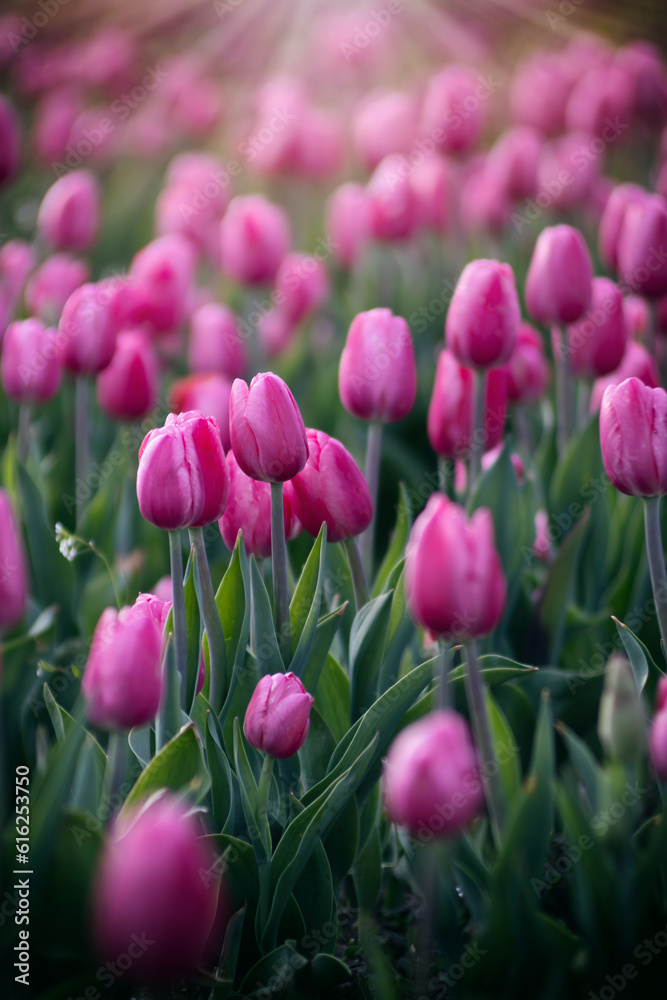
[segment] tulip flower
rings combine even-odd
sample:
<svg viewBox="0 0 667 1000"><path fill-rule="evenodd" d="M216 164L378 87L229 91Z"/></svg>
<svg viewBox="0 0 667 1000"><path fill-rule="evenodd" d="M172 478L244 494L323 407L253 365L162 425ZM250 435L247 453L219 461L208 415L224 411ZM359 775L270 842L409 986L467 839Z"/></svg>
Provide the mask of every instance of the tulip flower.
<svg viewBox="0 0 667 1000"><path fill-rule="evenodd" d="M34 272L28 280L25 291L26 306L31 314L46 323L58 324L64 305L75 290L88 280L90 272L89 266L85 262L64 254L52 254Z"/></svg>
<svg viewBox="0 0 667 1000"><path fill-rule="evenodd" d="M476 143L484 127L486 118L485 103L491 93L482 78L468 67L452 65L433 76L428 83L424 97L421 115L421 132L431 138L446 153L461 153L469 151Z"/></svg>
<svg viewBox="0 0 667 1000"><path fill-rule="evenodd" d="M330 294L330 286L326 266L314 256L298 253L289 253L283 259L276 275L274 299L279 310L289 317L294 324L300 323L317 310Z"/></svg>
<svg viewBox="0 0 667 1000"><path fill-rule="evenodd" d="M157 361L152 351L149 340L142 330L127 329L118 334L114 354L110 363L98 376L97 385L98 400L101 410L113 419L121 421L137 420L147 415L155 404L157 393Z"/></svg>
<svg viewBox="0 0 667 1000"><path fill-rule="evenodd" d="M656 711L649 735L649 743L652 761L657 775L664 782L667 778L667 677L661 676L658 682L656 701Z"/></svg>
<svg viewBox="0 0 667 1000"><path fill-rule="evenodd" d="M667 260L663 249L667 242L667 201L659 195L648 196L630 203L625 211L619 236L618 253L618 265L619 275L623 282L636 293L652 298L659 298L667 293Z"/></svg>
<svg viewBox="0 0 667 1000"><path fill-rule="evenodd" d="M215 373L225 375L231 379L242 376L246 366L244 342L239 328L238 319L232 311L225 306L212 302L208 302L198 308L190 317L190 333L188 345L188 367L194 374Z"/></svg>
<svg viewBox="0 0 667 1000"><path fill-rule="evenodd" d="M310 713L314 700L297 677L292 672L264 676L256 686L246 710L243 728L246 738L251 745L274 758L283 759L293 756L305 742L310 726Z"/></svg>
<svg viewBox="0 0 667 1000"><path fill-rule="evenodd" d="M124 324L130 326L148 325L152 331L158 334L177 330L186 318L190 294L194 279L195 255L188 240L177 234L169 234L155 239L138 252L132 260L127 281L120 293L120 307Z"/></svg>
<svg viewBox="0 0 667 1000"><path fill-rule="evenodd" d="M449 221L452 181L450 165L445 157L434 155L412 166L410 173L410 183L416 203L416 212L418 224L421 228L441 233L445 231Z"/></svg>
<svg viewBox="0 0 667 1000"><path fill-rule="evenodd" d="M38 233L43 242L52 249L78 252L88 249L96 241L99 225L100 203L100 195L97 182L93 174L85 170L76 170L59 178L48 190L41 203L37 220Z"/></svg>
<svg viewBox="0 0 667 1000"><path fill-rule="evenodd" d="M23 618L27 604L28 588L27 566L20 529L15 517L10 497L5 490L0 488L0 629L5 630L13 627Z"/></svg>
<svg viewBox="0 0 667 1000"><path fill-rule="evenodd" d="M634 377L639 379L646 385L655 389L659 384L660 380L655 360L642 344L632 340L628 342L621 365L610 374L595 381L591 395L590 412L594 413L599 410L605 390L609 386L618 386L627 379Z"/></svg>
<svg viewBox="0 0 667 1000"><path fill-rule="evenodd" d="M7 329L2 346L1 371L3 389L8 397L19 404L43 404L53 397L58 389L61 377L60 353L56 329L46 328L37 318L12 323Z"/></svg>
<svg viewBox="0 0 667 1000"><path fill-rule="evenodd" d="M524 126L518 126L504 131L488 154L487 167L489 175L510 200L518 201L534 197L538 189L538 169L543 139L542 134L535 129Z"/></svg>
<svg viewBox="0 0 667 1000"><path fill-rule="evenodd" d="M13 303L17 303L22 295L27 279L34 269L36 261L36 255L34 247L30 244L22 240L17 239L8 241L5 245L0 248L0 283L6 290Z"/></svg>
<svg viewBox="0 0 667 1000"><path fill-rule="evenodd" d="M220 228L222 270L230 277L244 284L263 284L273 280L283 259L289 250L291 239L288 219L283 210L260 195L250 195L233 198L223 217Z"/></svg>
<svg viewBox="0 0 667 1000"><path fill-rule="evenodd" d="M372 233L376 239L389 241L406 239L412 234L417 223L417 203L410 182L410 167L406 158L396 155L391 155L384 158L376 168L367 185L367 193L370 200L372 212L371 217Z"/></svg>
<svg viewBox="0 0 667 1000"><path fill-rule="evenodd" d="M234 550L239 530L243 532L243 540L246 553L260 559L271 557L271 491L268 483L254 479L246 475L239 466L232 450L226 458L230 474L230 495L226 510L218 523L225 545L230 551ZM283 505L284 529L287 540L294 537L294 530L300 530L300 524L294 512L293 493L290 482L284 490Z"/></svg>
<svg viewBox="0 0 667 1000"><path fill-rule="evenodd" d="M351 125L352 141L358 158L368 170L373 170L387 155L408 152L416 134L416 111L412 97L404 92L375 92L367 97L354 110Z"/></svg>
<svg viewBox="0 0 667 1000"><path fill-rule="evenodd" d="M550 373L549 365L545 354L543 337L534 327L527 323L520 323L515 346L511 356L504 368L506 376L507 396L510 401L521 404L534 402L543 396L549 383Z"/></svg>
<svg viewBox="0 0 667 1000"><path fill-rule="evenodd" d="M101 854L93 886L92 909L93 934L100 957L111 962L132 950L131 978L150 983L165 983L195 973L200 967L215 920L219 880L201 876L213 870L210 852L198 836L197 821L187 802L167 791L158 798L153 798L121 815L114 821Z"/></svg>
<svg viewBox="0 0 667 1000"><path fill-rule="evenodd" d="M571 373L574 377L591 379L608 374L618 368L625 353L628 337L621 292L613 282L606 278L593 278L591 307L579 321L567 327L566 342ZM561 350L560 337L554 337L554 357Z"/></svg>
<svg viewBox="0 0 667 1000"><path fill-rule="evenodd" d="M435 836L447 837L456 835L482 812L484 800L476 751L467 723L463 717L451 710L438 710L409 725L395 738L388 751L383 770L382 783L384 803L389 820L407 828L411 834L423 842L428 842Z"/></svg>
<svg viewBox="0 0 667 1000"><path fill-rule="evenodd" d="M652 320L650 307L646 299L635 295L628 295L623 298L623 309L629 340L648 341Z"/></svg>
<svg viewBox="0 0 667 1000"><path fill-rule="evenodd" d="M326 225L331 237L334 256L344 268L352 268L370 241L372 233L372 205L368 193L361 185L354 183L346 183L337 188L329 198L326 210Z"/></svg>
<svg viewBox="0 0 667 1000"><path fill-rule="evenodd" d="M555 135L563 130L565 123L565 111L572 87L572 82L559 59L557 54L541 51L530 55L519 64L513 76L509 94L511 117L516 124L532 127L547 135Z"/></svg>
<svg viewBox="0 0 667 1000"><path fill-rule="evenodd" d="M493 260L475 260L466 266L458 282L448 311L446 325L446 344L461 364L477 368L497 367L508 361L515 344L520 317L519 304L511 266Z"/></svg>
<svg viewBox="0 0 667 1000"><path fill-rule="evenodd" d="M598 233L598 247L601 258L606 267L612 270L616 270L618 263L619 240L626 210L630 204L641 201L647 196L646 190L638 185L628 183L615 186L608 198L600 221Z"/></svg>
<svg viewBox="0 0 667 1000"><path fill-rule="evenodd" d="M12 105L4 96L0 94L0 187L12 182L18 172L20 157L21 134L17 115Z"/></svg>
<svg viewBox="0 0 667 1000"><path fill-rule="evenodd" d="M501 441L505 422L507 391L507 379L503 369L492 369L486 381L484 404L484 419L481 431L477 436L473 436L473 372L459 363L450 351L443 349L438 359L433 391L428 413L427 429L430 443L436 453L444 459L470 458L473 449L480 451L490 450Z"/></svg>
<svg viewBox="0 0 667 1000"><path fill-rule="evenodd" d="M172 410L177 413L197 410L205 416L214 418L218 428L223 449L226 454L231 448L229 425L229 402L231 391L231 383L226 376L213 373L187 376L172 383L169 393L169 400Z"/></svg>

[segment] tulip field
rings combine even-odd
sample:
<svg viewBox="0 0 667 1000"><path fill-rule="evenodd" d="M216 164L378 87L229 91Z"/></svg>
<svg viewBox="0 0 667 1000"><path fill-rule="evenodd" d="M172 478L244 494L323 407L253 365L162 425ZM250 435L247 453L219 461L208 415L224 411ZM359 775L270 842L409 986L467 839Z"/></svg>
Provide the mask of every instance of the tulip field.
<svg viewBox="0 0 667 1000"><path fill-rule="evenodd" d="M353 0L176 0L163 4L8 0L0 13L0 995L5 1000L517 1000L608 1000L664 996L667 974L667 461L667 20L660 4L619 5L588 0Z"/></svg>

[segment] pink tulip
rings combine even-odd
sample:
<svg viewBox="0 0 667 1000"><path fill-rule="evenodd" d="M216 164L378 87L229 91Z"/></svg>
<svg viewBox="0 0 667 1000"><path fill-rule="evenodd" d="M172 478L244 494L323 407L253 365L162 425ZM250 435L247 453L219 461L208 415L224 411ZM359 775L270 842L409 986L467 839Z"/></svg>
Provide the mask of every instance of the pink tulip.
<svg viewBox="0 0 667 1000"><path fill-rule="evenodd" d="M333 175L340 169L343 158L343 151L341 131L339 124L329 112L319 108L307 108L300 124L296 157L296 172L305 177L319 179Z"/></svg>
<svg viewBox="0 0 667 1000"><path fill-rule="evenodd" d="M407 726L393 741L384 764L382 786L385 806L389 820L407 828L413 836L427 842L435 835L444 837L456 835L484 810L484 797L476 752L468 725L464 718L451 710L438 710Z"/></svg>
<svg viewBox="0 0 667 1000"><path fill-rule="evenodd" d="M443 350L439 356L433 391L429 408L427 426L429 440L434 451L439 455L452 460L469 456L472 444L473 400L473 371L459 364L451 351ZM483 450L491 450L502 438L505 420L507 391L505 372L501 369L494 369L489 372L486 382Z"/></svg>
<svg viewBox="0 0 667 1000"><path fill-rule="evenodd" d="M648 302L641 296L630 295L623 298L623 310L629 339L638 340L645 340L652 323L651 312Z"/></svg>
<svg viewBox="0 0 667 1000"><path fill-rule="evenodd" d="M3 569L0 573L0 630L10 629L21 621L25 613L28 594L28 577L27 566L20 529L15 517L10 497L6 490L0 488L0 565Z"/></svg>
<svg viewBox="0 0 667 1000"><path fill-rule="evenodd" d="M212 929L216 923L218 879L214 874L214 861L203 840L198 837L197 820L186 801L169 792L163 792L159 798L153 798L123 814L114 821L102 851L93 890L92 909L93 936L100 956L110 963L129 953L132 957L131 978L150 983L171 983L174 979L196 974L201 964Z"/></svg>
<svg viewBox="0 0 667 1000"><path fill-rule="evenodd" d="M39 235L46 245L56 250L71 251L81 251L90 248L97 238L100 212L100 194L96 178L87 170L77 170L59 178L47 191L40 206L37 222Z"/></svg>
<svg viewBox="0 0 667 1000"><path fill-rule="evenodd" d="M600 171L600 160L589 155L593 138L587 133L573 132L552 139L542 147L538 171L538 191L549 198L549 204L555 212L566 213L582 207L587 204Z"/></svg>
<svg viewBox="0 0 667 1000"><path fill-rule="evenodd" d="M628 75L631 81L633 111L640 124L649 129L656 131L665 125L667 118L667 74L662 53L652 44L642 40L627 45L618 52L615 64Z"/></svg>
<svg viewBox="0 0 667 1000"><path fill-rule="evenodd" d="M363 420L390 423L401 419L409 413L414 403L416 392L416 367L413 344L408 325L402 317L394 316L389 309L377 308L357 315L350 326L340 362L339 373L339 391L342 403L349 412Z"/></svg>
<svg viewBox="0 0 667 1000"><path fill-rule="evenodd" d="M488 163L482 161L469 165L467 172L463 179L459 196L459 212L463 233L469 237L481 232L500 234L507 224L510 216L510 205L506 191L499 179L489 168Z"/></svg>
<svg viewBox="0 0 667 1000"><path fill-rule="evenodd" d="M295 513L303 527L312 537L317 537L323 523L327 524L327 542L338 542L360 534L372 523L373 507L368 487L364 476L352 457L340 442L321 431L307 429L307 435L309 452L308 460L303 470L290 482L295 500Z"/></svg>
<svg viewBox="0 0 667 1000"><path fill-rule="evenodd" d="M230 400L230 435L232 448L240 468L251 478L269 482L284 482L292 478L304 468L308 455L308 444L303 420L298 406L287 384L274 373L260 373L253 378L249 386L241 379L234 380Z"/></svg>
<svg viewBox="0 0 667 1000"><path fill-rule="evenodd" d="M58 323L65 303L75 290L85 283L89 279L90 269L85 262L64 254L52 254L34 272L28 281L25 292L26 305L30 313L47 323Z"/></svg>
<svg viewBox="0 0 667 1000"><path fill-rule="evenodd" d="M493 523L490 510L479 507L469 519L463 509L440 493L433 493L424 510L415 520L406 550L405 581L408 606L414 619L422 626L458 641L478 638L491 632L500 621L506 600L506 583L499 556L495 546Z"/></svg>
<svg viewBox="0 0 667 1000"><path fill-rule="evenodd" d="M632 82L628 74L617 66L592 67L578 79L568 101L566 112L566 122L568 128L588 133L593 136L603 136L610 121L620 121L627 125L632 108Z"/></svg>
<svg viewBox="0 0 667 1000"><path fill-rule="evenodd" d="M605 389L600 409L600 439L603 463L610 480L618 490L629 495L647 497L667 494L667 449L665 445L667 422L667 393L661 388L650 388L634 376L616 386L610 385Z"/></svg>
<svg viewBox="0 0 667 1000"><path fill-rule="evenodd" d="M576 322L590 306L592 291L592 266L589 253L583 237L579 231L568 225L560 225L543 229L536 242L526 280L525 295L528 311L537 321L548 325Z"/></svg>
<svg viewBox="0 0 667 1000"><path fill-rule="evenodd" d="M231 446L229 427L229 402L232 384L226 376L213 373L187 376L172 383L169 394L170 406L174 412L179 413L196 410L205 416L215 418L224 452L228 452Z"/></svg>
<svg viewBox="0 0 667 1000"><path fill-rule="evenodd" d="M615 186L607 199L600 222L598 234L598 247L601 258L606 267L612 270L616 270L618 263L618 252L620 235L626 210L631 203L644 200L648 193L638 185L628 183Z"/></svg>
<svg viewBox="0 0 667 1000"><path fill-rule="evenodd" d="M649 744L652 762L656 773L662 782L667 781L667 710L664 709L655 715L650 731L649 738Z"/></svg>
<svg viewBox="0 0 667 1000"><path fill-rule="evenodd" d="M298 324L310 316L326 301L330 293L330 285L327 270L321 260L314 256L300 253L290 253L283 258L275 278L275 289L273 298L279 311L283 313L293 324Z"/></svg>
<svg viewBox="0 0 667 1000"><path fill-rule="evenodd" d="M326 211L326 224L335 258L344 268L351 268L361 255L372 237L372 205L369 195L361 185L354 183L346 183L337 188L329 198Z"/></svg>
<svg viewBox="0 0 667 1000"><path fill-rule="evenodd" d="M284 674L265 675L256 686L247 708L243 727L246 738L252 746L275 758L284 759L291 757L300 749L307 737L310 725L310 713L314 700L306 691L301 681L291 672Z"/></svg>
<svg viewBox="0 0 667 1000"><path fill-rule="evenodd" d="M170 234L155 239L136 254L131 265L127 283L121 292L120 303L124 325L137 326L145 323L157 334L177 330L186 318L194 277L195 259L191 244L182 235Z"/></svg>
<svg viewBox="0 0 667 1000"><path fill-rule="evenodd" d="M550 369L545 353L543 337L534 327L527 323L520 323L516 343L511 356L504 368L507 378L507 396L510 401L522 404L536 401L543 396L549 383Z"/></svg>
<svg viewBox="0 0 667 1000"><path fill-rule="evenodd" d="M372 231L375 239L388 241L406 239L413 233L417 222L417 204L410 182L410 167L406 158L396 155L390 155L381 161L368 182L367 191L372 207Z"/></svg>
<svg viewBox="0 0 667 1000"><path fill-rule="evenodd" d="M483 471L490 469L497 461L503 450L505 444L501 441L492 449L488 451L482 456L481 467ZM522 484L525 477L525 467L522 459L516 452L510 452L510 458L518 483ZM464 470L466 465L463 465Z"/></svg>
<svg viewBox="0 0 667 1000"><path fill-rule="evenodd" d="M2 346L1 369L2 385L7 396L17 403L42 404L54 396L59 387L62 374L60 352L56 330L44 326L38 319L13 322L7 329Z"/></svg>
<svg viewBox="0 0 667 1000"><path fill-rule="evenodd" d="M158 368L156 359L146 335L142 330L126 329L118 334L114 354L109 365L99 374L97 382L97 395L101 410L113 419L121 421L137 420L146 416L155 405L157 394Z"/></svg>
<svg viewBox="0 0 667 1000"><path fill-rule="evenodd" d="M283 259L289 250L291 238L288 219L284 211L259 194L233 198L221 222L221 258L223 271L231 278L245 284L263 284L273 280Z"/></svg>
<svg viewBox="0 0 667 1000"><path fill-rule="evenodd" d="M531 55L520 64L513 76L509 95L512 119L516 124L532 127L549 136L557 134L563 130L565 123L565 111L572 87L572 80L567 73L557 54L540 51Z"/></svg>
<svg viewBox="0 0 667 1000"><path fill-rule="evenodd" d="M446 344L461 364L478 368L498 367L509 360L515 344L520 318L520 308L511 266L492 260L474 260L466 266L459 279L447 314L446 325Z"/></svg>
<svg viewBox="0 0 667 1000"><path fill-rule="evenodd" d="M352 140L357 157L367 169L373 170L385 157L395 153L406 154L415 138L416 126L416 112L413 99L407 93L397 92L376 92L365 98L354 111L351 124Z"/></svg>
<svg viewBox="0 0 667 1000"><path fill-rule="evenodd" d="M94 725L106 730L127 730L152 723L159 709L162 693L161 633L151 614L137 614L124 607L120 612L108 607L102 614L97 624L85 669L81 689L87 704L87 717Z"/></svg>
<svg viewBox="0 0 667 1000"><path fill-rule="evenodd" d="M38 102L33 135L33 143L36 153L45 164L51 164L55 161L61 161L66 155L73 127L84 106L83 94L78 86L65 85L51 88Z"/></svg>
<svg viewBox="0 0 667 1000"><path fill-rule="evenodd" d="M244 341L242 337L237 316L227 307L214 302L207 302L192 313L190 320L190 333L188 345L188 366L193 373L213 373L222 374L232 379L242 375L246 366Z"/></svg>
<svg viewBox="0 0 667 1000"><path fill-rule="evenodd" d="M550 560L552 553L552 545L549 533L549 516L546 510L540 509L536 511L534 520L535 532L535 537L532 548L533 555L542 561L547 562Z"/></svg>
<svg viewBox="0 0 667 1000"><path fill-rule="evenodd" d="M13 181L18 173L20 158L21 135L19 123L16 113L12 105L4 96L0 94L0 187Z"/></svg>
<svg viewBox="0 0 667 1000"><path fill-rule="evenodd" d="M412 167L409 178L416 205L417 222L420 227L438 232L445 232L449 219L452 182L450 165L445 157L433 155Z"/></svg>
<svg viewBox="0 0 667 1000"><path fill-rule="evenodd" d="M271 554L271 514L270 487L269 483L251 478L242 471L232 451L226 456L230 474L230 496L226 510L219 522L219 526L225 545L230 551L234 550L239 530L243 532L244 545L247 555L253 555L258 559L270 558ZM287 540L294 536L295 528L300 528L293 509L291 484L285 484L283 495L283 510L285 534Z"/></svg>
<svg viewBox="0 0 667 1000"><path fill-rule="evenodd" d="M113 286L106 282L82 285L74 291L64 305L58 328L60 338L63 344L63 365L77 375L97 374L109 364L115 350L117 326L113 308Z"/></svg>
<svg viewBox="0 0 667 1000"><path fill-rule="evenodd" d="M0 282L8 292L13 302L18 302L23 292L27 279L34 269L36 262L36 253L32 245L20 239L8 241L0 250Z"/></svg>
<svg viewBox="0 0 667 1000"><path fill-rule="evenodd" d="M449 153L460 153L469 151L477 142L485 125L486 115L486 103L493 92L487 81L468 67L452 65L433 76L428 83L424 97L421 116L421 134L428 137L443 151Z"/></svg>
<svg viewBox="0 0 667 1000"><path fill-rule="evenodd" d="M600 408L603 396L607 386L617 386L629 378L638 378L646 385L652 388L658 387L660 381L656 362L643 345L631 339L627 345L626 350L621 363L615 371L595 381L591 395L590 408L591 413L597 412Z"/></svg>
<svg viewBox="0 0 667 1000"><path fill-rule="evenodd" d="M288 349L297 337L299 331L298 324L294 322L286 311L279 308L274 308L263 314L259 320L257 328L259 341L268 358L273 358L280 355Z"/></svg>
<svg viewBox="0 0 667 1000"><path fill-rule="evenodd" d="M619 276L627 286L635 292L651 298L663 296L667 293L667 257L664 250L667 245L667 202L657 194L629 204L624 212L618 247L618 266Z"/></svg>
<svg viewBox="0 0 667 1000"><path fill-rule="evenodd" d="M574 377L591 379L608 374L618 368L625 353L628 336L621 292L613 282L606 278L593 278L591 307L578 322L567 327L567 345L570 369ZM554 357L560 354L560 337L553 337Z"/></svg>
<svg viewBox="0 0 667 1000"><path fill-rule="evenodd" d="M489 176L493 178L496 185L512 200L521 200L534 197L538 188L538 170L543 139L540 133L535 129L524 126L517 126L503 132L489 153L487 163Z"/></svg>
<svg viewBox="0 0 667 1000"><path fill-rule="evenodd" d="M137 480L137 493L141 514L151 523L166 530L176 530L186 527L202 527L219 519L225 510L229 493L229 475L216 421L195 411L177 415L169 414L163 427L149 432L140 447Z"/></svg>

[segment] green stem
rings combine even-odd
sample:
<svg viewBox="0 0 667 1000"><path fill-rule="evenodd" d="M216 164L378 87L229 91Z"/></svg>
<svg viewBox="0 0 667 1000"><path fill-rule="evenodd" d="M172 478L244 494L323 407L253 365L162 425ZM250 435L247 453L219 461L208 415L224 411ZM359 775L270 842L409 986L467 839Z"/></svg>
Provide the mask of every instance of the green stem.
<svg viewBox="0 0 667 1000"><path fill-rule="evenodd" d="M118 795L123 783L123 780L127 758L128 742L126 732L112 732L109 737L108 747L111 770L110 793L112 800Z"/></svg>
<svg viewBox="0 0 667 1000"><path fill-rule="evenodd" d="M485 412L486 370L479 371L473 370L473 420L470 451L469 468L468 499L472 496L481 468L481 458L484 450L485 438L484 420Z"/></svg>
<svg viewBox="0 0 667 1000"><path fill-rule="evenodd" d="M373 514L370 525L360 537L361 555L365 567L368 573L372 573L374 539L376 519L376 512L378 497L383 425L379 422L371 422L368 427L365 466L365 475L372 503Z"/></svg>
<svg viewBox="0 0 667 1000"><path fill-rule="evenodd" d="M180 679L181 707L186 711L187 671L187 646L182 554L181 545L181 530L168 531L169 540L173 609L174 642L176 665Z"/></svg>
<svg viewBox="0 0 667 1000"><path fill-rule="evenodd" d="M369 602L370 598L366 576L363 562L356 538L352 537L344 540L343 544L346 552L350 569L354 593L356 609L358 611Z"/></svg>
<svg viewBox="0 0 667 1000"><path fill-rule="evenodd" d="M90 386L88 378L84 376L79 376L76 381L75 392L75 420L76 480L75 497L77 495L81 486L81 496L85 495L85 489L90 463L90 440L89 435L90 413ZM83 499L77 505L76 523L80 523L83 515Z"/></svg>
<svg viewBox="0 0 667 1000"><path fill-rule="evenodd" d="M667 574L661 535L660 516L660 496L644 498L645 532L646 544L653 594L660 631L663 654L667 660Z"/></svg>
<svg viewBox="0 0 667 1000"><path fill-rule="evenodd" d="M441 455L438 459L438 468L439 490L451 499L455 500L454 476L455 474L454 463L449 459L443 458Z"/></svg>
<svg viewBox="0 0 667 1000"><path fill-rule="evenodd" d="M258 833L265 847L265 861L258 865L258 870L260 885L260 899L261 925L263 929L268 919L270 904L271 870L270 862L272 851L270 828L268 817L268 807L274 759L271 755L265 754L258 787L256 818L258 823Z"/></svg>
<svg viewBox="0 0 667 1000"><path fill-rule="evenodd" d="M440 652L438 660L437 672L438 688L438 709L444 709L451 707L451 702L450 693L448 685L448 663L449 653L446 640L441 639L440 644Z"/></svg>
<svg viewBox="0 0 667 1000"><path fill-rule="evenodd" d="M19 407L18 440L18 458L24 465L28 457L30 438L30 427L31 411L29 403L21 403Z"/></svg>
<svg viewBox="0 0 667 1000"><path fill-rule="evenodd" d="M558 450L560 457L564 453L571 431L571 390L568 357L568 347L566 329L558 326L555 330L555 340L558 346L555 352L557 420L557 430Z"/></svg>
<svg viewBox="0 0 667 1000"><path fill-rule="evenodd" d="M484 786L487 804L495 837L498 841L503 826L504 812L503 794L496 763L485 699L484 685L477 657L477 642L469 639L465 644L467 664L465 678L466 696L470 715L477 744L482 754L484 767L491 773Z"/></svg>
<svg viewBox="0 0 667 1000"><path fill-rule="evenodd" d="M194 548L199 577L200 589L201 613L206 631L209 649L210 669L209 701L215 711L219 712L226 689L226 652L224 635L215 600L206 551L202 527L189 528L189 537Z"/></svg>
<svg viewBox="0 0 667 1000"><path fill-rule="evenodd" d="M287 570L287 554L284 524L283 501L283 483L271 483L271 541L274 608L274 618L279 647L285 668L289 666L292 657L289 605L289 592Z"/></svg>

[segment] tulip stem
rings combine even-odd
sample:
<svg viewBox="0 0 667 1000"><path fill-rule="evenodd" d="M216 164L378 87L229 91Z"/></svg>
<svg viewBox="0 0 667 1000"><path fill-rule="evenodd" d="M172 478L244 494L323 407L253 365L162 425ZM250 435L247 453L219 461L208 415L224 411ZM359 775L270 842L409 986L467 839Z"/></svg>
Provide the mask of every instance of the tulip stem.
<svg viewBox="0 0 667 1000"><path fill-rule="evenodd" d="M347 555L352 581L356 608L357 612L369 602L370 598L367 581L362 558L356 538L351 537L344 540L343 544Z"/></svg>
<svg viewBox="0 0 667 1000"><path fill-rule="evenodd" d="M653 595L656 607L656 613L660 630L663 654L667 660L667 574L661 535L660 516L660 496L644 498L645 532L646 544Z"/></svg>
<svg viewBox="0 0 667 1000"><path fill-rule="evenodd" d="M481 457L484 450L485 438L484 420L485 412L486 370L479 371L473 370L473 420L470 450L469 468L468 499L471 499L481 468Z"/></svg>
<svg viewBox="0 0 667 1000"><path fill-rule="evenodd" d="M438 709L444 709L450 707L450 694L448 686L448 660L449 654L447 642L443 638L440 642L440 650L437 669L438 679Z"/></svg>
<svg viewBox="0 0 667 1000"><path fill-rule="evenodd" d="M202 527L189 528L189 537L195 551L200 586L201 612L208 640L210 668L209 677L209 701L215 711L219 712L223 704L216 704L219 699L221 703L226 689L226 652L224 634L215 599L206 552Z"/></svg>
<svg viewBox="0 0 667 1000"><path fill-rule="evenodd" d="M438 459L438 469L439 491L446 495L450 499L455 500L455 488L454 479L455 475L454 464L451 460L440 456Z"/></svg>
<svg viewBox="0 0 667 1000"><path fill-rule="evenodd" d="M571 432L571 390L568 357L568 344L566 331L564 327L556 327L554 333L554 341L557 345L555 352L557 421L557 436L559 457L563 455Z"/></svg>
<svg viewBox="0 0 667 1000"><path fill-rule="evenodd" d="M466 697L476 742L482 754L485 773L489 771L489 776L484 785L486 799L493 830L497 840L502 829L504 816L504 806L502 788L496 763L485 699L484 685L477 657L477 644L475 640L465 641L467 668L465 679Z"/></svg>
<svg viewBox="0 0 667 1000"><path fill-rule="evenodd" d="M31 411L29 403L21 403L19 407L18 440L18 456L21 463L25 464L28 456L30 439L30 427Z"/></svg>
<svg viewBox="0 0 667 1000"><path fill-rule="evenodd" d="M75 394L75 438L76 460L75 470L76 474L75 497L81 491L81 496L85 496L87 492L85 488L90 463L89 434L90 412L90 387L88 377L81 376L76 379ZM77 506L76 522L78 526L82 518L83 512L81 508L83 501L78 501Z"/></svg>
<svg viewBox="0 0 667 1000"><path fill-rule="evenodd" d="M176 665L180 680L181 706L186 712L187 670L187 646L182 554L180 530L168 531L169 541L173 608L174 644Z"/></svg>
<svg viewBox="0 0 667 1000"><path fill-rule="evenodd" d="M258 829L258 835L264 847L264 857L258 860L258 872L260 887L260 909L262 930L266 925L270 910L271 870L270 864L272 849L270 826L268 816L268 805L274 761L274 757L265 753L260 776L258 788L256 817Z"/></svg>
<svg viewBox="0 0 667 1000"><path fill-rule="evenodd" d="M127 758L127 751L128 747L127 736L126 732L112 732L109 737L109 741L107 747L111 770L110 781L110 796L112 800L119 796L119 792L122 786Z"/></svg>
<svg viewBox="0 0 667 1000"><path fill-rule="evenodd" d="M289 666L292 657L288 578L287 571L287 554L284 521L283 502L283 483L271 483L271 542L274 609L274 618L279 648L285 668Z"/></svg>
<svg viewBox="0 0 667 1000"><path fill-rule="evenodd" d="M379 422L371 422L368 427L365 466L365 476L369 491L372 504L372 518L370 524L360 537L361 551L361 556L367 572L372 575L373 561L373 553L377 503L378 497L383 425Z"/></svg>

